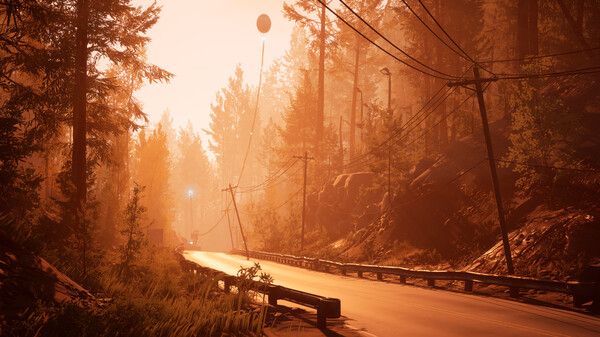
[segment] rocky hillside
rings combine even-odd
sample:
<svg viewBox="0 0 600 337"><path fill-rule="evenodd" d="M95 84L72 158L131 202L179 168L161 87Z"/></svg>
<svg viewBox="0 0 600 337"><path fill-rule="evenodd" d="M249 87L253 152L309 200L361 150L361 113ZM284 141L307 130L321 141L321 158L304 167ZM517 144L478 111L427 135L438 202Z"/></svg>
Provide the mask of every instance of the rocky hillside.
<svg viewBox="0 0 600 337"><path fill-rule="evenodd" d="M463 268L487 272L502 272L504 267L496 210L491 188L489 169L482 135L476 133L454 143L443 153L419 163L397 184L390 202L384 185L374 173L363 172L340 175L318 193L309 197L309 223L327 232L330 241L325 249L310 248L319 255L342 260L440 268ZM560 200L550 207L543 197L522 194L515 186L517 177L510 167L500 165L499 172L503 197L506 205L513 254L518 272L523 275L554 277L566 277L578 274L582 266L600 258L600 252L591 238L600 237L599 209L594 205L593 196L583 194L566 202ZM491 125L496 156L501 159L508 150L508 122L501 120ZM587 146L598 147L591 139Z"/></svg>

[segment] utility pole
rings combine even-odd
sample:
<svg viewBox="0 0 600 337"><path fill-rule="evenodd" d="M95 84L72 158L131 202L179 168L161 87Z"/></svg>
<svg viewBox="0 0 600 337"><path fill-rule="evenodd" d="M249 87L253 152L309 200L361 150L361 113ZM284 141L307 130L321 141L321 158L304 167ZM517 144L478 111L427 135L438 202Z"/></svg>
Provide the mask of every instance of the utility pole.
<svg viewBox="0 0 600 337"><path fill-rule="evenodd" d="M246 239L244 234L242 225L239 213L236 202L234 191L234 187L232 187L229 183L228 188L221 190L224 191L229 191L231 195L238 222L240 231L243 241L247 260L249 260L249 253Z"/></svg>
<svg viewBox="0 0 600 337"><path fill-rule="evenodd" d="M343 117L344 116L340 115L339 124L339 140L340 154L340 158L342 166L343 166L344 162L344 157L343 140L342 131Z"/></svg>
<svg viewBox="0 0 600 337"><path fill-rule="evenodd" d="M391 211L392 202L391 187L391 178L392 146L391 137L392 129L392 125L393 115L391 107L391 73L387 67L381 68L380 72L388 78L388 98L387 102L388 124L389 134L390 138L388 144L388 178L387 176L388 184L388 203Z"/></svg>
<svg viewBox="0 0 600 337"><path fill-rule="evenodd" d="M351 160L355 157L356 149L356 114L357 94L358 90L359 70L360 51L361 41L359 36L357 34L355 49L355 55L353 77L353 87L351 107L350 122L350 128L349 151L349 159Z"/></svg>
<svg viewBox="0 0 600 337"><path fill-rule="evenodd" d="M357 87L356 90L360 95L360 121L361 122L356 125L360 128L360 144L359 148L362 152L363 147L365 144L364 133L365 135L365 126L366 128L363 112L363 108L364 104L363 99L363 94L361 89Z"/></svg>
<svg viewBox="0 0 600 337"><path fill-rule="evenodd" d="M309 157L308 158L308 154L306 150L303 156L294 156L294 158L301 159L304 163L303 188L303 195L302 212L302 216L301 239L301 251L305 250L304 249L305 224L306 212L306 202L307 172L307 168L308 160L311 160L315 158Z"/></svg>
<svg viewBox="0 0 600 337"><path fill-rule="evenodd" d="M230 209L228 205L227 208L224 210L223 211L226 215L227 219L231 245L232 250L235 248L234 243L233 236L229 214L229 211Z"/></svg>
<svg viewBox="0 0 600 337"><path fill-rule="evenodd" d="M501 194L492 142L489 128L486 108L483 93L482 83L487 82L492 82L497 80L497 78L492 78L482 79L480 75L478 66L474 65L473 69L474 79L465 81L449 83L449 86L463 86L471 84L474 84L477 95L485 140L492 180L500 227L502 236L504 252L508 271L509 274L514 274L514 269L511 252L506 221Z"/></svg>

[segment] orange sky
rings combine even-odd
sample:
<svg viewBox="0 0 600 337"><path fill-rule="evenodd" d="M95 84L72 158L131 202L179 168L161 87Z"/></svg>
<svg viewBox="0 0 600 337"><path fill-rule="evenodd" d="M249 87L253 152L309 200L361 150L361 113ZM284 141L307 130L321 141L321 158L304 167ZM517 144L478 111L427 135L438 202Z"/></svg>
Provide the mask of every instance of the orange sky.
<svg viewBox="0 0 600 337"><path fill-rule="evenodd" d="M289 45L290 36L293 25L283 17L281 11L283 0L158 0L158 4L162 6L162 13L159 21L149 34L152 39L148 51L148 60L175 74L174 79L168 84L154 84L145 86L135 96L141 100L152 122L158 121L163 111L169 108L176 127L185 125L189 119L197 131L208 127L210 107L218 90L226 85L228 77L232 75L236 64L240 63L244 69L247 82L255 86L258 81L261 37L256 27L256 19L262 13L268 14L272 21L271 31L267 35L265 55L265 71L274 59L282 56ZM146 5L152 2L148 0L135 0L137 4ZM203 140L206 147L206 138L203 133Z"/></svg>

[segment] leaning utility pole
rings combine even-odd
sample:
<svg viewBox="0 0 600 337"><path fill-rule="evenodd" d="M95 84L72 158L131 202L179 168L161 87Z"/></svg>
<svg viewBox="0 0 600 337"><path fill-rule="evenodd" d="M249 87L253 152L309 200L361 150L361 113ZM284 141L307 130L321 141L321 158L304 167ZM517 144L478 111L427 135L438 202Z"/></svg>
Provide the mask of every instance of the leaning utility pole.
<svg viewBox="0 0 600 337"><path fill-rule="evenodd" d="M303 193L302 216L301 239L301 251L305 250L304 249L305 224L306 210L305 211L306 202L306 198L307 176L307 168L308 160L311 160L315 158L309 157L308 158L308 154L306 150L303 156L294 156L294 158L301 159L304 163L303 188Z"/></svg>
<svg viewBox="0 0 600 337"><path fill-rule="evenodd" d="M496 81L498 78L492 78L482 79L480 76L478 65L473 66L474 79L458 82L453 82L447 85L452 86L463 86L471 84L475 84L475 90L477 94L484 135L486 143L488 157L497 209L500 227L502 236L504 252L508 271L509 274L514 274L514 269L508 235L508 231L504 212L503 205L498 177L496 164L488 122L487 113L483 93L482 83Z"/></svg>
<svg viewBox="0 0 600 337"><path fill-rule="evenodd" d="M228 207L224 210L223 211L225 214L227 218L229 232L230 236L231 246L232 250L235 248L234 243L233 236L229 214L229 209L230 211L229 205L226 206Z"/></svg>
<svg viewBox="0 0 600 337"><path fill-rule="evenodd" d="M243 230L239 213L236 202L234 191L234 187L232 187L229 183L228 188L221 190L224 191L229 191L231 195L238 222L240 231L243 241L247 260L249 260L249 253L246 239Z"/></svg>

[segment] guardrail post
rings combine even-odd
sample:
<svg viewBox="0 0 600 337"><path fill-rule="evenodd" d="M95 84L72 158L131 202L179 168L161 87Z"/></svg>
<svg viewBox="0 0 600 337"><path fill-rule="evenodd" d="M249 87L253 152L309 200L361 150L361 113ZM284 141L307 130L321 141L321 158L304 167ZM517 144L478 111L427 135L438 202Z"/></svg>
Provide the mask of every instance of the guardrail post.
<svg viewBox="0 0 600 337"><path fill-rule="evenodd" d="M341 273L342 275L346 275L346 268L345 267L341 267Z"/></svg>
<svg viewBox="0 0 600 337"><path fill-rule="evenodd" d="M269 305L273 306L277 306L278 296L278 288L274 286L273 286L269 288L268 293L268 301Z"/></svg>
<svg viewBox="0 0 600 337"><path fill-rule="evenodd" d="M427 285L430 287L435 287L435 279L427 279Z"/></svg>
<svg viewBox="0 0 600 337"><path fill-rule="evenodd" d="M464 283L464 291L468 292L472 292L473 290L473 281L469 280L466 280Z"/></svg>
<svg viewBox="0 0 600 337"><path fill-rule="evenodd" d="M363 272L359 270L357 273L357 275L359 278L363 278Z"/></svg>
<svg viewBox="0 0 600 337"><path fill-rule="evenodd" d="M325 329L326 327L326 304L324 301L320 301L317 307L317 328L321 329Z"/></svg>
<svg viewBox="0 0 600 337"><path fill-rule="evenodd" d="M383 274L381 273L377 273L377 280L382 281L383 279Z"/></svg>
<svg viewBox="0 0 600 337"><path fill-rule="evenodd" d="M514 287L510 287L509 289L510 297L515 298L519 297L520 296L519 289L520 288Z"/></svg>
<svg viewBox="0 0 600 337"><path fill-rule="evenodd" d="M406 276L402 275L399 278L399 282L402 284L406 284Z"/></svg>

